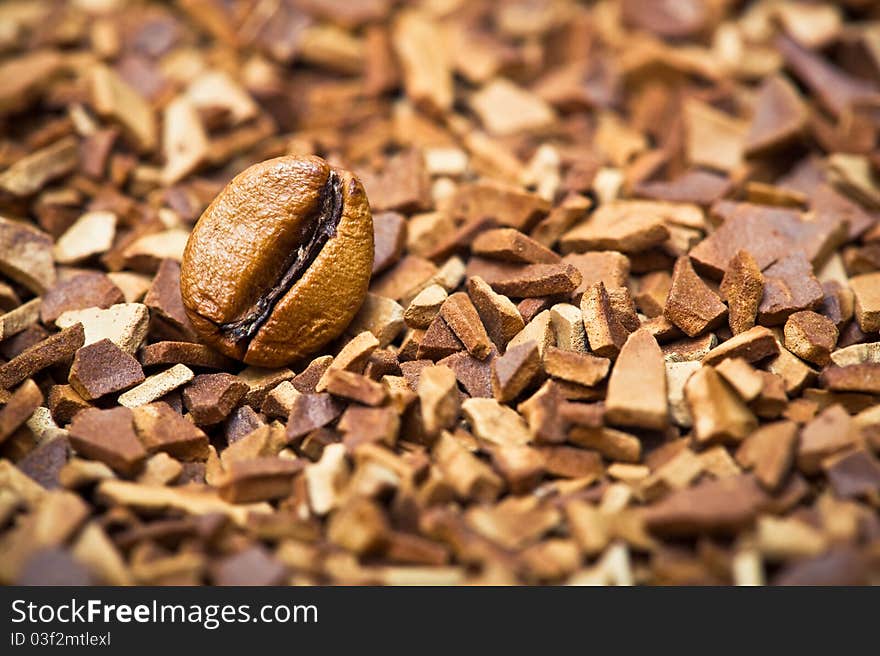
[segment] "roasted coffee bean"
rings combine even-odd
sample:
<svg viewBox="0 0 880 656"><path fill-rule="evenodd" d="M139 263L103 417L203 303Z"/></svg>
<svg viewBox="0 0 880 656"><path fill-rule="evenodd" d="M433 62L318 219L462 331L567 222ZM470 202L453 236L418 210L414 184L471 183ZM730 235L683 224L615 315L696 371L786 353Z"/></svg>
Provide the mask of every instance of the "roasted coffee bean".
<svg viewBox="0 0 880 656"><path fill-rule="evenodd" d="M333 167L320 158L287 156L255 164L234 178L219 194L198 220L186 245L181 270L181 293L187 314L202 339L225 354L253 365L280 366L306 357L340 335L360 308L369 284L374 250L371 212L364 188L352 173Z"/></svg>

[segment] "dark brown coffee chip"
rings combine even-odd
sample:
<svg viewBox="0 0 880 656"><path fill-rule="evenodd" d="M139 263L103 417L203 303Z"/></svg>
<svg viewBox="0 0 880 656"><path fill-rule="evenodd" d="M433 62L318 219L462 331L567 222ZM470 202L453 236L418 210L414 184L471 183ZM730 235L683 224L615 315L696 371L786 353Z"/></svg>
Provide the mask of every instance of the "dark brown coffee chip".
<svg viewBox="0 0 880 656"><path fill-rule="evenodd" d="M778 261L764 271L764 293L758 312L758 320L765 325L776 325L784 323L789 316L797 311L816 309L821 303L824 297L822 287L813 275L812 267L805 257L799 254L793 254Z"/></svg>
<svg viewBox="0 0 880 656"><path fill-rule="evenodd" d="M248 503L286 497L292 492L292 481L294 476L301 471L303 466L302 462L275 458L257 458L252 460L232 462L219 484L219 490L221 497L232 503Z"/></svg>
<svg viewBox="0 0 880 656"><path fill-rule="evenodd" d="M74 417L69 427L70 443L76 452L88 458L103 462L122 475L131 476L138 470L147 456L147 452L135 433L133 412L129 408L118 407L105 410L94 408L83 410Z"/></svg>
<svg viewBox="0 0 880 656"><path fill-rule="evenodd" d="M516 230L508 228L483 231L474 241L471 246L472 252L483 257L509 262L525 264L554 263L560 261L560 256L549 249Z"/></svg>
<svg viewBox="0 0 880 656"><path fill-rule="evenodd" d="M171 335L179 336L184 341L197 341L196 334L186 313L180 293L180 263L171 259L165 259L161 263L143 302L147 307L167 324Z"/></svg>
<svg viewBox="0 0 880 656"><path fill-rule="evenodd" d="M626 340L628 333L613 310L609 296L604 284L599 282L587 289L584 293L581 303L583 321L590 350L601 357L612 358L616 357Z"/></svg>
<svg viewBox="0 0 880 656"><path fill-rule="evenodd" d="M404 216L395 212L382 212L373 216L373 221L375 248L373 266L373 275L379 273L390 267L402 256L406 242L406 221Z"/></svg>
<svg viewBox="0 0 880 656"><path fill-rule="evenodd" d="M48 406L55 422L61 426L67 425L76 413L83 409L92 407L90 403L82 398L71 385L53 385L50 389L48 397Z"/></svg>
<svg viewBox="0 0 880 656"><path fill-rule="evenodd" d="M266 425L265 417L255 411L248 405L243 405L230 412L223 424L223 433L228 444L232 444L247 436L256 430Z"/></svg>
<svg viewBox="0 0 880 656"><path fill-rule="evenodd" d="M235 367L235 361L202 344L190 342L168 341L160 341L144 346L138 354L142 367L148 367L161 365L182 364L193 367L218 370L229 369Z"/></svg>
<svg viewBox="0 0 880 656"><path fill-rule="evenodd" d="M671 287L664 306L664 316L678 327L686 334L693 337L718 326L725 316L727 309L718 296L697 275L689 258L683 257L678 259L673 270Z"/></svg>
<svg viewBox="0 0 880 656"><path fill-rule="evenodd" d="M124 302L123 292L104 274L97 272L83 272L57 281L46 293L42 298L42 303L40 309L40 319L45 324L52 324L63 313L69 310L77 310L91 307L108 308L115 304Z"/></svg>
<svg viewBox="0 0 880 656"><path fill-rule="evenodd" d="M820 376L820 380L823 386L831 390L839 392L863 392L871 394L880 394L880 363L867 363L844 366L832 366L825 369Z"/></svg>
<svg viewBox="0 0 880 656"><path fill-rule="evenodd" d="M529 385L540 371L541 361L537 343L533 341L529 341L522 344L509 348L504 355L494 359L492 365L492 387L494 396L498 401L507 402L516 399Z"/></svg>
<svg viewBox="0 0 880 656"><path fill-rule="evenodd" d="M295 403L288 420L287 433L289 440L295 440L318 428L325 426L339 417L343 410L342 404L327 393L311 394L306 393L301 395Z"/></svg>
<svg viewBox="0 0 880 656"><path fill-rule="evenodd" d="M491 382L491 364L498 355L493 354L482 360L475 358L466 352L460 351L438 361L437 364L449 367L454 373L458 381L467 393L472 397L492 398L493 394Z"/></svg>
<svg viewBox="0 0 880 656"><path fill-rule="evenodd" d="M55 489L62 486L59 476L61 470L68 461L71 454L71 449L69 441L66 435L60 434L44 440L35 448L17 463L17 467L28 476L47 489Z"/></svg>
<svg viewBox="0 0 880 656"><path fill-rule="evenodd" d="M733 334L738 334L754 327L758 312L764 293L764 277L753 257L744 249L735 254L728 265L720 285L720 290L728 305L729 311L729 325Z"/></svg>
<svg viewBox="0 0 880 656"><path fill-rule="evenodd" d="M7 389L50 366L64 361L73 356L76 351L83 346L85 336L82 324L76 324L51 336L29 348L5 364L0 365L0 388Z"/></svg>
<svg viewBox="0 0 880 656"><path fill-rule="evenodd" d="M241 401L248 389L247 384L235 375L222 374L203 374L194 378L191 383L183 389L183 402L193 421L198 426L209 426L223 421Z"/></svg>
<svg viewBox="0 0 880 656"><path fill-rule="evenodd" d="M238 553L226 557L219 561L213 571L213 580L216 585L225 586L259 586L280 585L284 580L286 573L285 567L275 559L262 546L253 546Z"/></svg>
<svg viewBox="0 0 880 656"><path fill-rule="evenodd" d="M15 431L30 418L34 411L39 407L43 400L43 395L39 388L33 380L27 380L14 391L0 411L0 444L12 436Z"/></svg>
<svg viewBox="0 0 880 656"><path fill-rule="evenodd" d="M418 359L425 359L437 361L464 349L464 346L442 317L438 316L432 322L419 343L417 354Z"/></svg>
<svg viewBox="0 0 880 656"><path fill-rule="evenodd" d="M440 309L440 315L447 325L466 348L469 354L479 359L484 359L490 353L492 345L476 309L467 294L460 292L448 297Z"/></svg>
<svg viewBox="0 0 880 656"><path fill-rule="evenodd" d="M675 492L650 508L645 515L645 522L648 529L659 535L691 536L705 534L730 534L750 525L755 519L765 498L752 477L742 475L702 483L687 489Z"/></svg>
<svg viewBox="0 0 880 656"><path fill-rule="evenodd" d="M720 202L714 208L722 217L723 222L719 228L696 246L689 254L696 266L704 269L716 279L720 279L732 258L741 250L748 250L759 267L763 270L776 261L797 252L802 252L808 261L818 258L834 240L839 230L839 225L806 220L800 212L794 210L742 203Z"/></svg>
<svg viewBox="0 0 880 656"><path fill-rule="evenodd" d="M98 583L88 568L68 551L60 548L46 548L30 555L25 562L19 575L15 581L15 585L32 586L90 586Z"/></svg>
<svg viewBox="0 0 880 656"><path fill-rule="evenodd" d="M85 401L91 401L106 395L122 391L144 381L145 377L141 366L136 359L121 349L107 338L83 347L76 352L69 374L69 383Z"/></svg>
<svg viewBox="0 0 880 656"><path fill-rule="evenodd" d="M188 421L166 403L160 401L136 407L133 411L134 425L141 442L150 454L160 452L167 453L175 458L186 461L199 461L207 458L209 441L207 435L199 428Z"/></svg>
<svg viewBox="0 0 880 656"><path fill-rule="evenodd" d="M758 90L755 113L745 145L745 153L749 156L763 155L773 150L790 145L792 141L801 136L807 125L808 110L793 85L785 78L781 76L767 77Z"/></svg>
<svg viewBox="0 0 880 656"><path fill-rule="evenodd" d="M370 406L381 405L387 398L387 392L382 385L360 374L341 370L331 371L327 384L326 391L335 396L345 399L358 402Z"/></svg>
<svg viewBox="0 0 880 656"><path fill-rule="evenodd" d="M547 296L559 294L570 294L581 284L582 276L579 270L570 264L559 263L557 264L531 264L519 266L505 265L494 270L494 275L486 272L475 272L471 275L481 275L496 292L517 298Z"/></svg>
<svg viewBox="0 0 880 656"><path fill-rule="evenodd" d="M400 418L394 408L386 406L376 408L351 405L345 410L338 423L338 429L345 434L344 440L347 448L352 449L363 443L379 442L390 446L394 445L397 439L400 426Z"/></svg>

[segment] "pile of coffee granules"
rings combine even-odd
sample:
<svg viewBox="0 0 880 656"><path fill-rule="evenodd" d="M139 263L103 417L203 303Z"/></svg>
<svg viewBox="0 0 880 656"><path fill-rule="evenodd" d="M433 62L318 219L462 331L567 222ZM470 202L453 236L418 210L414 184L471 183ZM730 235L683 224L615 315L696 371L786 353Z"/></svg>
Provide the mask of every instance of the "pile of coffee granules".
<svg viewBox="0 0 880 656"><path fill-rule="evenodd" d="M880 582L880 12L876 1L567 0L357 0L180 0L173 2L10 0L0 10L0 583L135 584L863 584ZM192 226L220 190L249 165L285 154L316 155L359 176L372 206L376 251L369 294L344 336L305 360L275 369L246 366L201 344L180 299L180 260Z"/></svg>

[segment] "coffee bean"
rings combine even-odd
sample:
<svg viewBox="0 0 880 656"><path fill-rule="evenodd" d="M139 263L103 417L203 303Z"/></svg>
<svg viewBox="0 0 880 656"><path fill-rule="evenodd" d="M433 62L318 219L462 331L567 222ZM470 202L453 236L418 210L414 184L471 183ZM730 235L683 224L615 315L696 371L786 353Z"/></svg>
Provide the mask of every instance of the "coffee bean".
<svg viewBox="0 0 880 656"><path fill-rule="evenodd" d="M363 302L370 279L374 250L371 212L362 184L349 172L333 167L320 158L287 156L255 164L234 178L206 209L193 229L185 250L181 270L181 294L188 317L203 340L225 354L253 365L278 366L296 361L318 350L343 332Z"/></svg>

